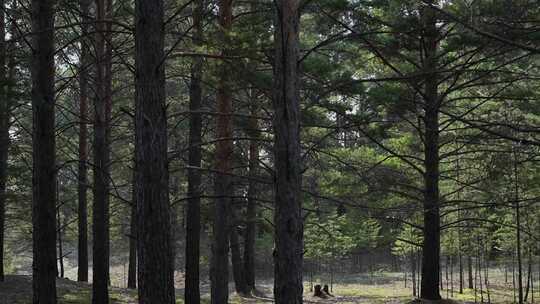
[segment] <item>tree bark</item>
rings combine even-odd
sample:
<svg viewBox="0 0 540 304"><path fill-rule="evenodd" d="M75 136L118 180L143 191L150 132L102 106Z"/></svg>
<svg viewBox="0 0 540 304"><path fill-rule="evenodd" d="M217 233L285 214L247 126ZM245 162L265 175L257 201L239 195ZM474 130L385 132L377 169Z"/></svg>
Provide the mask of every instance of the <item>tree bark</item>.
<svg viewBox="0 0 540 304"><path fill-rule="evenodd" d="M57 276L60 278L64 278L64 272L63 251L62 229L60 206L59 205L56 209L57 213L57 229L58 237L57 241L58 245L58 261ZM58 183L57 181L56 194L56 200L58 203L59 199L59 194Z"/></svg>
<svg viewBox="0 0 540 304"><path fill-rule="evenodd" d="M411 267L412 279L413 297L416 297L417 295L416 276L416 265L417 263L416 258L416 254L413 252L411 255Z"/></svg>
<svg viewBox="0 0 540 304"><path fill-rule="evenodd" d="M516 233L516 249L518 273L517 279L518 297L518 303L521 304L524 302L523 285L522 252L521 249L521 222L520 201L519 203L520 196L519 192L518 157L518 152L516 147L513 147L514 161L514 184L515 188L514 191L515 201L515 205Z"/></svg>
<svg viewBox="0 0 540 304"><path fill-rule="evenodd" d="M469 254L467 257L468 281L468 287L469 289L473 289L474 288L473 279L472 258Z"/></svg>
<svg viewBox="0 0 540 304"><path fill-rule="evenodd" d="M250 142L249 149L249 180L247 196L246 224L244 254L244 271L246 284L251 291L255 290L255 242L257 222L257 183L255 180L258 174L257 171L259 159L259 148L257 140L259 125L256 117L257 113L257 106L254 99L252 100L251 111L251 116L249 125L250 133L253 138Z"/></svg>
<svg viewBox="0 0 540 304"><path fill-rule="evenodd" d="M234 224L237 220L235 216L231 214L230 218L233 224L230 230L229 236L231 253L231 259L233 271L233 277L235 284L235 288L237 293L243 295L247 295L250 291L246 283L240 245L239 234L236 225Z"/></svg>
<svg viewBox="0 0 540 304"><path fill-rule="evenodd" d="M10 108L6 86L6 70L5 66L6 62L6 44L5 37L6 33L5 16L5 0L0 0L0 282L4 282L4 255L5 215L6 193L7 169L7 163L9 144L9 130Z"/></svg>
<svg viewBox="0 0 540 304"><path fill-rule="evenodd" d="M81 53L79 71L79 84L80 88L79 103L79 140L78 155L79 159L78 170L78 271L77 280L81 282L88 282L88 230L87 194L88 184L87 170L88 154L88 132L87 128L88 116L88 81L89 57L90 53L88 40L90 5L89 0L79 0L81 14L82 28Z"/></svg>
<svg viewBox="0 0 540 304"><path fill-rule="evenodd" d="M111 92L111 70L110 21L112 10L112 0L96 0L96 84L94 106L94 138L93 147L94 157L93 176L94 182L93 195L93 269L92 304L105 304L109 303L108 289L109 281L109 199L110 153L110 138Z"/></svg>
<svg viewBox="0 0 540 304"><path fill-rule="evenodd" d="M274 118L275 207L274 220L275 229L274 274L274 296L277 304L293 304L302 303L303 285L302 279L303 257L303 226L301 192L300 121L299 71L299 31L300 13L298 0L278 0L274 38L275 44L273 98Z"/></svg>
<svg viewBox="0 0 540 304"><path fill-rule="evenodd" d="M171 225L171 216L169 200L169 180L167 146L167 126L164 59L164 5L163 0L137 0L135 16L136 68L136 149L137 184L138 254L138 287L139 303L144 304L156 303L165 304L175 304L173 261L173 247Z"/></svg>
<svg viewBox="0 0 540 304"><path fill-rule="evenodd" d="M55 129L55 96L54 79L55 73L54 54L55 50L54 41L54 0L32 0L32 46L33 50L31 61L32 83L33 133L33 205L32 211L33 241L33 304L52 304L57 302L56 295L56 229L55 212L56 208L55 191L56 186Z"/></svg>
<svg viewBox="0 0 540 304"><path fill-rule="evenodd" d="M219 69L219 80L216 99L218 116L217 119L217 133L218 141L216 145L215 158L216 165L215 184L215 195L213 237L212 259L211 266L211 303L215 304L228 303L228 292L229 264L228 254L229 252L229 233L230 227L229 214L232 192L232 178L231 180L233 146L232 137L233 133L232 124L232 98L230 90L230 72L225 62L221 62ZM224 57L228 56L229 52L228 48L229 40L228 34L232 26L232 0L218 0L219 12L219 19L222 48L221 52Z"/></svg>
<svg viewBox="0 0 540 304"><path fill-rule="evenodd" d="M132 189L132 196L130 216L129 254L128 276L128 280L127 287L131 289L136 289L137 273L137 223L138 221L136 211L137 213L137 202L136 198L137 194L137 179L136 175L137 169L135 163L133 172Z"/></svg>
<svg viewBox="0 0 540 304"><path fill-rule="evenodd" d="M203 61L202 57L195 57L192 62L190 88L190 119L188 163L190 167L188 170L188 195L186 225L186 231L185 288L184 299L186 304L200 304L200 298L199 265L200 263L200 229L201 175L200 169L202 161L202 153L201 149L202 135L202 116L200 112L202 104L202 89L201 85L202 77L202 67ZM204 0L194 0L193 23L193 42L195 46L201 46L203 37L203 27L202 20L204 12Z"/></svg>
<svg viewBox="0 0 540 304"><path fill-rule="evenodd" d="M431 300L441 299L439 290L440 256L440 226L439 203L439 116L440 98L438 94L437 60L438 36L437 22L435 11L428 6L424 6L421 11L424 34L423 50L424 54L424 68L426 76L424 82L424 122L425 126L424 131L424 164L425 168L424 179L425 186L424 193L424 235L422 261L421 298ZM433 0L428 1L432 4Z"/></svg>

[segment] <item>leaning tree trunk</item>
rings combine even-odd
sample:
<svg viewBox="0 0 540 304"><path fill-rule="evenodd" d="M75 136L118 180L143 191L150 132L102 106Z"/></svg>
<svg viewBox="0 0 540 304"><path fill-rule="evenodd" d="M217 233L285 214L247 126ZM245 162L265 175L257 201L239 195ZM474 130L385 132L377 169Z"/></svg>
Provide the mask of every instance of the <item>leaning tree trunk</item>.
<svg viewBox="0 0 540 304"><path fill-rule="evenodd" d="M275 264L274 289L275 300L277 304L291 304L302 303L303 285L302 278L303 256L303 225L301 195L300 121L299 71L299 27L300 17L298 0L277 0L277 14L274 37L275 45L274 70L273 105L274 111L275 195L275 209L274 213L275 239L274 264Z"/></svg>
<svg viewBox="0 0 540 304"><path fill-rule="evenodd" d="M215 202L214 211L213 242L211 268L211 303L215 304L228 303L228 292L229 264L228 258L229 248L229 210L231 202L232 190L232 180L231 176L232 170L232 164L233 144L232 137L233 133L232 122L232 98L230 90L230 73L224 61L222 61L219 70L219 79L216 98L217 104L217 133L218 141L216 145L215 160L216 164L215 185ZM219 23L221 27L221 38L222 48L221 52L224 57L229 56L229 35L232 25L232 0L218 0L219 12Z"/></svg>
<svg viewBox="0 0 540 304"><path fill-rule="evenodd" d="M33 242L33 303L46 304L56 303L56 225L55 218L56 202L55 198L56 178L55 149L55 99L54 78L55 74L54 55L55 50L54 39L54 0L32 0L32 53L31 64L32 80L33 140L33 206L32 210Z"/></svg>
<svg viewBox="0 0 540 304"><path fill-rule="evenodd" d="M10 108L6 86L6 70L5 66L6 60L6 45L5 36L6 32L5 23L5 0L0 0L0 282L4 281L4 256L5 214L6 192L7 170L7 163L9 144L9 116Z"/></svg>
<svg viewBox="0 0 540 304"><path fill-rule="evenodd" d="M109 198L110 144L109 137L111 102L110 89L111 85L110 72L111 59L110 52L110 22L107 22L112 13L111 8L112 0L96 0L96 71L94 113L94 140L93 144L94 160L93 175L94 181L93 196L93 267L92 304L109 304L108 288L109 280Z"/></svg>
<svg viewBox="0 0 540 304"><path fill-rule="evenodd" d="M430 6L424 6L421 12L421 17L424 29L424 38L423 49L425 53L424 60L425 83L424 94L425 128L424 140L425 166L424 181L425 185L424 196L424 235L422 261L421 298L432 300L437 300L441 298L439 290L440 256L440 226L439 203L439 114L440 98L438 94L437 64L438 32L435 12ZM433 0L427 1L433 4Z"/></svg>
<svg viewBox="0 0 540 304"><path fill-rule="evenodd" d="M185 288L184 299L186 304L200 304L200 298L199 267L200 259L200 229L201 175L200 166L201 168L202 154L201 146L202 140L202 116L200 112L202 103L202 89L201 85L202 77L202 68L203 60L200 56L193 59L191 70L190 95L189 151L188 160L189 164L188 173L188 200L187 205L186 228ZM203 0L195 0L193 14L193 42L196 47L202 45L203 34L202 21L204 5Z"/></svg>
<svg viewBox="0 0 540 304"><path fill-rule="evenodd" d="M79 99L79 140L78 155L79 159L78 172L78 268L77 280L83 282L88 282L88 246L87 199L88 179L87 175L88 149L88 132L87 128L88 116L88 83L89 57L90 53L88 40L90 5L90 0L80 0L81 21L82 33L81 50L79 72L79 88L80 92Z"/></svg>
<svg viewBox="0 0 540 304"><path fill-rule="evenodd" d="M169 182L167 144L167 127L164 58L164 7L163 0L137 0L135 16L136 68L136 135L137 203L138 237L137 241L138 251L138 287L139 303L144 304L156 303L165 304L174 304L175 300L173 276L173 247L171 227L171 214L169 200Z"/></svg>

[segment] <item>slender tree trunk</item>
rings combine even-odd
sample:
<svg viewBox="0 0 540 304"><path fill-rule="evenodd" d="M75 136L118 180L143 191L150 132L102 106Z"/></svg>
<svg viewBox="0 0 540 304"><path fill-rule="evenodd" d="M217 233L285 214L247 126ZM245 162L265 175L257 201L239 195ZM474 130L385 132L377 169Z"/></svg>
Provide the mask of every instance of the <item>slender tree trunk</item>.
<svg viewBox="0 0 540 304"><path fill-rule="evenodd" d="M512 287L514 303L517 301L516 289L516 283L515 266L515 251L512 255Z"/></svg>
<svg viewBox="0 0 540 304"><path fill-rule="evenodd" d="M407 284L408 276L407 268L405 267L403 267L404 283L404 288L407 288ZM405 258L406 260L406 257Z"/></svg>
<svg viewBox="0 0 540 304"><path fill-rule="evenodd" d="M488 303L491 303L491 296L489 284L489 253L485 246L485 243L483 243L484 259L484 281L486 290L487 298Z"/></svg>
<svg viewBox="0 0 540 304"><path fill-rule="evenodd" d="M484 293L483 289L482 270L482 256L481 245L481 241L480 237L477 236L477 254L476 269L478 276L478 282L480 290L480 293L481 303L484 303Z"/></svg>
<svg viewBox="0 0 540 304"><path fill-rule="evenodd" d="M446 287L446 296L448 299L449 295L449 271L450 257L448 254L446 257L445 273Z"/></svg>
<svg viewBox="0 0 540 304"><path fill-rule="evenodd" d="M508 282L508 264L506 260L504 263L504 272L505 284L509 283Z"/></svg>
<svg viewBox="0 0 540 304"><path fill-rule="evenodd" d="M78 170L78 262L78 271L77 280L81 282L88 282L88 239L87 198L88 180L87 173L88 151L88 132L87 128L88 116L88 80L89 58L90 54L88 38L87 39L90 17L90 0L80 0L79 3L81 14L82 30L81 50L79 72L79 91L79 140L78 155L79 159Z"/></svg>
<svg viewBox="0 0 540 304"><path fill-rule="evenodd" d="M478 263L476 263L476 264L474 274L474 287L475 303L477 302L478 294L477 296L478 286L478 273L479 269L478 268ZM478 257L477 256L476 262L477 262L478 259Z"/></svg>
<svg viewBox="0 0 540 304"><path fill-rule="evenodd" d="M468 279L468 287L469 289L473 289L474 288L473 283L473 275L472 258L469 254L467 257Z"/></svg>
<svg viewBox="0 0 540 304"><path fill-rule="evenodd" d="M249 180L247 196L246 223L244 257L244 265L246 281L247 285L252 291L256 289L255 280L255 243L257 223L257 192L258 192L256 179L258 175L259 157L259 145L258 141L259 133L259 125L256 117L258 112L258 107L252 94L250 94L251 104L251 117L249 121L249 130L248 134L251 138L249 148Z"/></svg>
<svg viewBox="0 0 540 304"><path fill-rule="evenodd" d="M411 265L412 279L413 297L415 297L419 294L417 292L416 275L416 266L417 262L416 259L416 255L417 254L413 253L411 255Z"/></svg>
<svg viewBox="0 0 540 304"><path fill-rule="evenodd" d="M57 218L58 248L58 265L59 267L57 271L57 276L61 278L64 278L64 273L63 252L63 248L62 231L61 214L60 210L60 206L59 206L55 209L57 209ZM57 182L56 196L56 200L58 203L59 199L58 184Z"/></svg>
<svg viewBox="0 0 540 304"><path fill-rule="evenodd" d="M110 91L110 66L111 60L109 51L110 47L109 43L110 39L108 32L110 28L108 20L111 16L111 0L96 0L96 83L94 106L94 137L93 148L94 156L93 177L94 181L93 202L93 269L92 304L109 304L108 288L109 280L109 198L108 194L109 188L110 164L110 142L109 137L111 100Z"/></svg>
<svg viewBox="0 0 540 304"><path fill-rule="evenodd" d="M127 287L131 289L135 289L137 280L137 242L136 240L137 236L136 227L137 223L136 212L136 205L131 207L130 233L129 240L129 253L128 276L128 280Z"/></svg>
<svg viewBox="0 0 540 304"><path fill-rule="evenodd" d="M200 298L199 266L200 262L200 243L201 217L200 213L201 191L201 173L200 169L202 161L202 153L201 149L202 135L202 116L200 112L202 104L202 89L201 85L202 75L202 67L203 61L201 57L194 57L191 68L190 97L189 149L188 162L190 167L188 170L188 195L186 225L185 291L184 298L186 304L200 304ZM202 45L203 33L203 27L202 20L204 13L204 0L195 0L193 14L193 42L196 47Z"/></svg>
<svg viewBox="0 0 540 304"><path fill-rule="evenodd" d="M241 255L240 243L239 236L236 225L234 224L237 220L233 213L235 211L231 211L231 219L233 224L230 230L229 237L230 241L231 255L231 259L233 271L233 277L235 284L236 292L239 294L245 295L249 294L249 290L245 280L244 270L243 263Z"/></svg>
<svg viewBox="0 0 540 304"><path fill-rule="evenodd" d="M301 194L301 177L300 136L299 61L299 41L300 5L299 0L276 0L277 14L274 36L275 45L273 98L274 118L275 208L274 214L275 236L274 265L275 263L274 288L275 303L280 304L295 304L302 303L303 285L302 277L303 257L303 224Z"/></svg>
<svg viewBox="0 0 540 304"><path fill-rule="evenodd" d="M516 229L516 247L518 274L517 280L518 286L518 303L523 304L524 300L523 289L522 260L521 245L521 218L520 205L519 198L520 200L519 189L518 164L518 152L516 147L513 148L514 160L514 169L515 201L515 207Z"/></svg>
<svg viewBox="0 0 540 304"><path fill-rule="evenodd" d="M257 171L259 159L259 149L257 140L258 134L258 122L256 117L257 113L257 107L255 101L252 100L250 124L249 125L250 133L253 138L250 142L249 149L249 180L247 196L246 225L244 255L244 267L246 283L251 291L255 290L255 242L257 222L257 203L256 199L257 195L257 183L255 179L257 176Z"/></svg>
<svg viewBox="0 0 540 304"><path fill-rule="evenodd" d="M525 289L525 292L524 301L527 302L529 293L531 288L531 284L532 278L531 279L532 273L532 263L531 254L531 250L529 247L528 253L527 272L527 281Z"/></svg>
<svg viewBox="0 0 540 304"><path fill-rule="evenodd" d="M218 141L216 145L215 160L216 164L215 187L215 196L213 236L214 236L212 252L211 277L211 303L215 304L228 303L228 289L229 267L228 255L229 251L229 232L230 228L229 219L232 190L232 178L231 180L232 166L233 145L232 138L233 132L231 115L233 110L232 99L230 88L231 85L229 77L230 72L224 61L219 68L219 79L216 98L218 115L217 120L217 133ZM228 45L230 43L228 35L232 26L232 0L218 0L219 14L219 22L221 30L222 55L226 56L229 54Z"/></svg>
<svg viewBox="0 0 540 304"><path fill-rule="evenodd" d="M56 229L55 212L56 208L55 193L56 184L55 143L55 96L54 79L55 75L54 54L55 49L54 42L54 0L32 0L32 45L33 49L31 62L32 82L33 137L33 207L32 211L33 237L33 304L48 304L57 303L56 296Z"/></svg>
<svg viewBox="0 0 540 304"><path fill-rule="evenodd" d="M5 38L6 34L5 15L4 11L6 7L5 4L5 0L0 0L0 282L4 281L4 255L5 215L6 193L7 169L7 163L9 144L9 132L10 108L6 86L6 70L5 66L6 62L6 43Z"/></svg>
<svg viewBox="0 0 540 304"><path fill-rule="evenodd" d="M171 214L169 202L169 182L167 144L167 127L164 58L164 5L163 0L137 0L135 16L136 66L136 134L137 204L138 234L137 244L138 248L138 283L139 304L171 304L175 303L173 260L173 249L171 223Z"/></svg>
<svg viewBox="0 0 540 304"><path fill-rule="evenodd" d="M459 293L462 294L463 294L464 282L464 275L463 262L463 258L461 250L461 246L460 248L459 257Z"/></svg>
<svg viewBox="0 0 540 304"><path fill-rule="evenodd" d="M435 11L426 5L421 12L424 29L424 41L423 48L425 53L424 68L426 75L424 93L424 106L425 114L424 118L425 128L424 140L425 166L425 173L424 180L425 184L424 201L424 235L422 261L421 297L430 300L437 300L441 298L439 290L440 255L440 227L439 204L439 114L440 98L438 94L437 59L438 37L437 22ZM431 0L429 4L435 1Z"/></svg>
<svg viewBox="0 0 540 304"><path fill-rule="evenodd" d="M454 256L450 256L450 292L451 290L450 295L452 297L454 297L454 278L453 280L454 272Z"/></svg>
<svg viewBox="0 0 540 304"><path fill-rule="evenodd" d="M135 289L137 284L136 285L137 277L137 233L137 225L138 221L137 216L137 179L136 175L137 169L136 162L134 165L132 185L132 196L130 216L130 224L129 247L129 255L128 276L128 280L127 287L131 289Z"/></svg>

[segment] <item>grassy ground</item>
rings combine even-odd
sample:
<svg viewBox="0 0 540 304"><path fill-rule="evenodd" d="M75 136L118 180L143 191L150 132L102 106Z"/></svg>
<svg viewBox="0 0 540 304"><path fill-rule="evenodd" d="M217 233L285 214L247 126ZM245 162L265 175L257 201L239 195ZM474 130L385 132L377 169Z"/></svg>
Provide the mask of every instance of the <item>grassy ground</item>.
<svg viewBox="0 0 540 304"><path fill-rule="evenodd" d="M333 292L334 297L323 299L311 297L309 282L305 286L305 303L340 303L347 304L360 303L383 304L400 304L409 303L413 300L410 287L405 289L404 283L398 274L381 273L374 276L358 276L343 278L334 285ZM31 276L8 276L6 282L0 284L0 304L24 304L31 303ZM57 286L60 304L90 304L91 290L91 285L76 282L64 279L58 279ZM272 292L271 282L262 282L259 286L260 294L258 298L242 298L232 292L231 304L255 304L273 302L269 297ZM489 297L492 303L513 303L513 291L510 284L491 284ZM136 303L136 291L120 288L110 288L111 303L118 304ZM444 297L452 298L462 303L475 303L475 291L466 289L462 295L457 292L457 285L455 285L454 295L444 290L440 293ZM202 286L204 303L209 303L208 286ZM178 303L182 303L182 288L177 290ZM476 295L476 302L481 303L481 294L477 290ZM488 303L488 294L484 291L483 295L484 303ZM540 293L535 292L535 300L540 303Z"/></svg>
<svg viewBox="0 0 540 304"><path fill-rule="evenodd" d="M321 299L312 297L309 289L309 285L304 286L306 291L305 296L306 303L374 303L378 304L389 303L405 303L411 300L411 297L406 294L410 292L403 288L399 289L392 283L381 285L348 284L335 285L333 292L335 297L327 299ZM31 303L31 278L28 276L8 276L6 282L0 284L0 304L24 304ZM91 291L91 285L86 284L63 279L57 280L57 289L61 304L85 304L90 303ZM268 303L273 301L267 296L271 295L271 284L260 284L260 295L256 298L242 298L232 292L231 304L245 304ZM110 292L111 296L111 303L118 304L136 303L136 291L119 288L111 288ZM178 289L177 292L178 303L182 303L182 289ZM203 302L208 303L208 294L205 293ZM400 294L393 294L397 291ZM207 290L203 286L202 290Z"/></svg>

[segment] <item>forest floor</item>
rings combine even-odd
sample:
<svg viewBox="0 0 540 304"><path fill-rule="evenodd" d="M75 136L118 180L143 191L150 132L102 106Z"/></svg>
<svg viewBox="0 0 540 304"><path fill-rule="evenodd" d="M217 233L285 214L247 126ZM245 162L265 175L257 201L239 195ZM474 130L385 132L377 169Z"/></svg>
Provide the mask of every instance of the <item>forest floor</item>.
<svg viewBox="0 0 540 304"><path fill-rule="evenodd" d="M413 300L410 288L405 288L402 280L398 281L393 277L382 274L377 277L375 281L371 280L367 282L360 279L355 282L350 280L343 280L335 284L333 290L334 297L322 299L311 296L309 282L305 287L305 303L332 303L351 304L355 303L390 304L402 304L409 303ZM31 276L7 276L6 282L0 283L0 304L24 304L31 303ZM77 282L66 279L58 279L57 287L60 304L84 304L91 303L91 285ZM274 302L268 297L272 291L271 282L263 282L259 285L260 297L254 298L244 298L232 293L230 304L258 304ZM111 304L127 304L136 303L136 291L123 288L114 287L110 289ZM491 303L512 303L511 289L500 286L493 286L490 293ZM474 291L466 289L463 295L454 292L454 298L460 302L447 301L443 303L475 303ZM202 285L204 303L208 303L208 286ZM178 288L177 293L178 303L182 303L183 290ZM477 303L481 300L479 293L477 293ZM484 293L484 302L487 302L487 295ZM442 295L446 297L446 291L442 291Z"/></svg>

